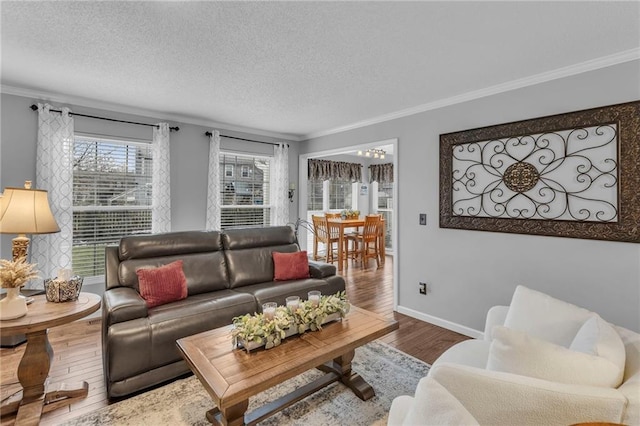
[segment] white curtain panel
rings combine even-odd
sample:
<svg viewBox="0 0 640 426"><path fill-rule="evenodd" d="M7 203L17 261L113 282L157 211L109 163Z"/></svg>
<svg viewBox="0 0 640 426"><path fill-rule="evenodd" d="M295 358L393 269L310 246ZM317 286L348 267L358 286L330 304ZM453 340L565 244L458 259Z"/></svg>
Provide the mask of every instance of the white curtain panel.
<svg viewBox="0 0 640 426"><path fill-rule="evenodd" d="M158 233L167 232L171 231L171 209L170 186L170 131L168 123L159 123L158 127L154 127L153 134L153 167L152 216L152 233Z"/></svg>
<svg viewBox="0 0 640 426"><path fill-rule="evenodd" d="M210 138L209 151L208 180L207 205L206 218L206 230L220 230L221 226L221 205L220 162L220 132L212 129Z"/></svg>
<svg viewBox="0 0 640 426"><path fill-rule="evenodd" d="M31 257L31 262L36 263L42 279L57 277L57 270L61 268L72 269L73 213L73 151L74 121L68 108L61 108L62 113L50 112L51 105L38 103L38 125L36 163L36 183L31 187L48 191L48 197L52 212L61 230L59 233L38 235L33 235L30 247Z"/></svg>
<svg viewBox="0 0 640 426"><path fill-rule="evenodd" d="M272 225L286 225L289 220L289 204L288 196L289 182L288 178L289 174L288 165L288 145L284 144L274 145L274 157L272 181L272 197L273 201L272 218Z"/></svg>

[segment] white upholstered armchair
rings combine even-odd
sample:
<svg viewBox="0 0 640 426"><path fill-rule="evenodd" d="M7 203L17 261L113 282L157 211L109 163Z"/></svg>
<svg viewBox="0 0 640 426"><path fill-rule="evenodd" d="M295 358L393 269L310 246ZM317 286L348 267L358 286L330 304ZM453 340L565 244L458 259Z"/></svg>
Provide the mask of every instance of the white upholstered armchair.
<svg viewBox="0 0 640 426"><path fill-rule="evenodd" d="M419 384L415 397L400 397L393 401L389 418L389 425L414 424L567 425L586 422L606 422L633 425L640 424L640 335L629 330L609 324L594 313L519 285L509 307L497 306L490 309L487 315L484 340L470 340L454 345L434 363L427 377ZM428 404L424 398L425 393L431 395Z"/></svg>

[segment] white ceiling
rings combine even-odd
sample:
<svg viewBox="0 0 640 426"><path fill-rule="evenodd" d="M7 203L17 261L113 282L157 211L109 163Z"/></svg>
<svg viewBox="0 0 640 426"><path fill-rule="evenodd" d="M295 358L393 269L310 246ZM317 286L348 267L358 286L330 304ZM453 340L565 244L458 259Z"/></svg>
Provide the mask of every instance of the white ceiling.
<svg viewBox="0 0 640 426"><path fill-rule="evenodd" d="M1 2L1 81L4 92L22 90L81 105L118 107L194 122L218 123L304 138L402 114L508 83L563 69L573 72L640 58L640 2L185 2Z"/></svg>

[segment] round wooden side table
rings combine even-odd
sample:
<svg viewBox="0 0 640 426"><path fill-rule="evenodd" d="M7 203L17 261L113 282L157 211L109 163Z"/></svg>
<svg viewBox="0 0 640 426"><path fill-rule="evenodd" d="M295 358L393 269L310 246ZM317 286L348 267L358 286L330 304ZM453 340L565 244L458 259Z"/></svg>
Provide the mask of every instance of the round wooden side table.
<svg viewBox="0 0 640 426"><path fill-rule="evenodd" d="M84 317L98 310L102 301L99 295L88 293L81 293L77 301L58 303L47 302L45 295L34 296L34 301L28 307L28 314L18 319L0 321L0 333L4 335L25 334L27 338L27 344L17 372L18 379L23 389L21 399L15 401L11 400L4 402L0 408L0 416L17 413L15 425L37 425L42 414L86 397L88 390L88 384L83 381L80 387L72 389L62 383L57 390L46 392L45 383L49 373L53 355L53 350L48 339L48 328L63 325Z"/></svg>

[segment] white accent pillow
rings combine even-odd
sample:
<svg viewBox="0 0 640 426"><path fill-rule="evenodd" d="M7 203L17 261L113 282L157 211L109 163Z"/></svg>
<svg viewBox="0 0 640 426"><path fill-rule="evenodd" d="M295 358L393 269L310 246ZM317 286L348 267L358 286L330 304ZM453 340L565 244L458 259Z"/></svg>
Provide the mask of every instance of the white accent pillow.
<svg viewBox="0 0 640 426"><path fill-rule="evenodd" d="M618 332L608 323L602 319L599 315L594 313L583 325L579 330L568 349L604 358L608 360L618 367L619 371L618 384L622 383L625 368L626 356L625 346Z"/></svg>
<svg viewBox="0 0 640 426"><path fill-rule="evenodd" d="M503 326L516 330L522 331L530 335L568 348L579 329L590 316L592 312L537 291L518 285L515 291Z"/></svg>
<svg viewBox="0 0 640 426"><path fill-rule="evenodd" d="M569 384L616 388L620 384L618 366L605 358L571 350L565 347L548 342L529 335L523 332L514 330L501 326L495 326L493 330L493 339L490 347L487 370L499 371L557 382Z"/></svg>

